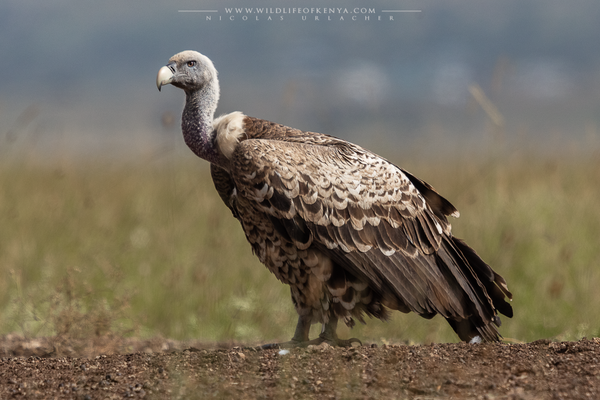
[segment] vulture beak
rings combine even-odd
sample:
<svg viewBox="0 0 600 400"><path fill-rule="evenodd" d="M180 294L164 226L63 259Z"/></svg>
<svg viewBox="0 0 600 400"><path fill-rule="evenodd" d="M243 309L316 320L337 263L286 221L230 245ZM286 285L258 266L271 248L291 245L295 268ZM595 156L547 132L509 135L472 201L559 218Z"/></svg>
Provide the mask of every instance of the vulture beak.
<svg viewBox="0 0 600 400"><path fill-rule="evenodd" d="M158 73L156 82L158 90L160 91L162 86L169 84L172 82L174 75L174 66L173 64L169 64L165 66L164 66L160 69Z"/></svg>

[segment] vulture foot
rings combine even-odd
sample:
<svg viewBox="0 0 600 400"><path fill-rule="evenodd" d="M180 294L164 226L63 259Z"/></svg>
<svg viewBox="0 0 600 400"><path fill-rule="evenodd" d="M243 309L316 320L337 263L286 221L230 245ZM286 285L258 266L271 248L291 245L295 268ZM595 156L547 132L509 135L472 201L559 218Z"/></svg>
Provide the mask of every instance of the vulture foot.
<svg viewBox="0 0 600 400"><path fill-rule="evenodd" d="M257 348L264 350L272 349L299 348L304 348L313 345L317 346L326 343L333 347L352 347L352 343L357 343L362 346L362 342L356 338L344 339L340 339L336 337L327 337L322 334L317 338L306 341L299 341L291 340L287 342L277 343L271 343L260 346Z"/></svg>
<svg viewBox="0 0 600 400"><path fill-rule="evenodd" d="M304 347L309 346L307 345L311 343L306 342L302 342L293 340L291 340L287 342L277 343L271 343L262 345L257 348L260 349L265 350L272 349L289 348Z"/></svg>
<svg viewBox="0 0 600 400"><path fill-rule="evenodd" d="M358 338L343 339L339 339L337 335L337 325L338 319L331 317L329 321L323 325L322 331L318 338L313 341L317 341L317 345L325 342L330 345L334 347L352 347L352 343L359 343L362 347L362 343Z"/></svg>
<svg viewBox="0 0 600 400"><path fill-rule="evenodd" d="M318 338L312 340L308 340L308 336L310 327L310 319L304 317L300 317L296 328L296 332L291 341L280 343L272 343L259 346L258 349L270 349L306 347L310 345L319 345L325 342L326 343L334 347L352 347L353 342L362 345L362 343L358 338L343 339L339 339L336 332L337 328L337 318L331 318L328 322L323 324L322 331Z"/></svg>
<svg viewBox="0 0 600 400"><path fill-rule="evenodd" d="M362 347L362 342L356 338L344 339L340 339L336 337L326 337L323 333L318 338L311 341L316 343L308 343L318 345L324 342L334 347L352 347L352 343L357 343Z"/></svg>

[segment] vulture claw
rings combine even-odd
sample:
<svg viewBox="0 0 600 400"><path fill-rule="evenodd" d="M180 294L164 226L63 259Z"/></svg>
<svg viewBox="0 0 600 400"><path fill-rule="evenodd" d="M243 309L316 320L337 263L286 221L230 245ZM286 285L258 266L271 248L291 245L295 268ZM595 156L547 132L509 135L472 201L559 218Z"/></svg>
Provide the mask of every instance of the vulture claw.
<svg viewBox="0 0 600 400"><path fill-rule="evenodd" d="M336 337L329 337L322 333L316 341L320 342L315 344L320 344L324 342L334 347L352 347L352 343L357 343L361 346L363 345L361 341L357 338L344 339L340 339Z"/></svg>
<svg viewBox="0 0 600 400"><path fill-rule="evenodd" d="M321 334L319 337L312 340L300 342L300 341L291 340L287 342L277 343L271 343L262 345L255 348L258 350L283 349L290 348L305 348L311 345L317 346L326 343L333 347L352 347L353 343L358 343L361 347L363 344L358 338L342 339L331 337Z"/></svg>
<svg viewBox="0 0 600 400"><path fill-rule="evenodd" d="M277 343L271 343L262 345L257 347L256 349L261 350L279 349L288 348L306 347L310 344L311 341L302 342L293 340L291 340L287 342Z"/></svg>
<svg viewBox="0 0 600 400"><path fill-rule="evenodd" d="M343 339L338 338L333 340L333 342L326 340L327 343L335 347L335 346L340 347L352 347L353 342L354 343L358 343L361 347L363 345L361 341L357 338Z"/></svg>

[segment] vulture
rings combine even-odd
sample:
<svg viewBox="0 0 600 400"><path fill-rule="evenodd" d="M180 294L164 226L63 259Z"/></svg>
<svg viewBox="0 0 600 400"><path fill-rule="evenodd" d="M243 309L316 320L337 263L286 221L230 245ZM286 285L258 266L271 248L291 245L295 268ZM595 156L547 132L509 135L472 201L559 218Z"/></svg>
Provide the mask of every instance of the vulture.
<svg viewBox="0 0 600 400"><path fill-rule="evenodd" d="M324 134L304 131L234 112L214 118L220 92L217 72L210 58L195 51L184 51L173 56L157 73L157 88L169 84L184 90L186 98L181 125L185 143L199 157L208 161L215 188L225 204L239 221L255 255L281 282L290 286L292 300L298 315L298 321L291 341L267 345L263 347L293 347L324 343L347 347L361 340L338 338L336 330L339 319L351 328L357 320L365 324L364 315L386 320L392 310L416 313L428 319L438 314L445 318L461 340L472 343L500 341L498 313L512 318L511 294L504 279L479 257L477 253L463 241L453 236L447 216L459 217L457 209L430 185L378 155L355 144ZM310 325L322 323L321 335L309 340Z"/></svg>

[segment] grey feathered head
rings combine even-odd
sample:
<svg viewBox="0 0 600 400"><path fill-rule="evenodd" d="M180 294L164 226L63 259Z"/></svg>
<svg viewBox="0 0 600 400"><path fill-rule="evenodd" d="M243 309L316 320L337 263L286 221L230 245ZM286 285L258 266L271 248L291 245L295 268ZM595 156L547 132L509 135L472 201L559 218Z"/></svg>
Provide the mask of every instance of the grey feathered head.
<svg viewBox="0 0 600 400"><path fill-rule="evenodd" d="M160 69L157 76L157 86L160 92L162 86L169 84L182 89L187 92L192 92L200 90L212 83L212 86L218 87L218 83L217 72L211 60L207 57L196 51L187 50L179 53L170 58L168 64Z"/></svg>

